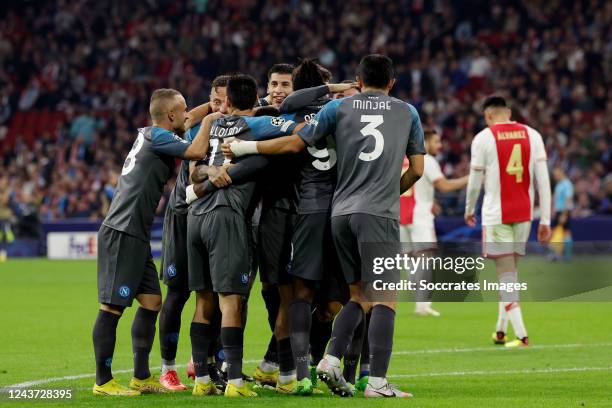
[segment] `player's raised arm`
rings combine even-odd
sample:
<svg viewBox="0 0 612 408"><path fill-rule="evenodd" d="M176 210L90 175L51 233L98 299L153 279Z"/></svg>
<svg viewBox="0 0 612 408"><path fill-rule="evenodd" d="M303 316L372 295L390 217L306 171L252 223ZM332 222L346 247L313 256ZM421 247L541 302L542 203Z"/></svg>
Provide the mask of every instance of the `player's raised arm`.
<svg viewBox="0 0 612 408"><path fill-rule="evenodd" d="M486 158L484 148L482 145L482 134L478 134L473 140L471 148L471 159L470 172L468 178L466 200L465 214L464 216L466 223L470 226L474 226L476 222L474 213L476 205L481 189L484 177L484 171L486 163Z"/></svg>
<svg viewBox="0 0 612 408"><path fill-rule="evenodd" d="M295 91L284 100L280 107L281 113L294 112L305 107L314 104L319 99L330 93L337 93L346 91L352 88L357 88L357 83L351 83L329 84L306 88Z"/></svg>
<svg viewBox="0 0 612 408"><path fill-rule="evenodd" d="M312 146L319 140L329 134L333 134L336 124L336 117L338 106L342 100L334 100L326 104L309 124L300 124L295 127L292 135L264 141L234 142L222 147L224 154L238 157L249 154L265 154L270 155L294 153L300 152L308 145Z"/></svg>
<svg viewBox="0 0 612 408"><path fill-rule="evenodd" d="M187 119L185 123L185 129L189 129L202 121L205 116L209 115L212 111L209 101L196 107L191 110L187 113Z"/></svg>
<svg viewBox="0 0 612 408"><path fill-rule="evenodd" d="M201 122L201 126L191 144L184 153L183 158L187 160L200 160L206 156L209 145L209 136L213 121L223 116L221 112L216 112L205 117Z"/></svg>
<svg viewBox="0 0 612 408"><path fill-rule="evenodd" d="M468 176L465 176L454 179L448 179L443 176L434 181L434 186L438 191L443 192L448 192L458 190L463 188L467 185L468 181Z"/></svg>

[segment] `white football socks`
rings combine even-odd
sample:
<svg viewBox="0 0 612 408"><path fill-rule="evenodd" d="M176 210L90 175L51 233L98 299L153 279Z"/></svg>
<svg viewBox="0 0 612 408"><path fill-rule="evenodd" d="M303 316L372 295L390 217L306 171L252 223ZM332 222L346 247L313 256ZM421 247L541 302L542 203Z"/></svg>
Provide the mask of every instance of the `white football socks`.
<svg viewBox="0 0 612 408"><path fill-rule="evenodd" d="M496 325L496 332L502 332L507 333L508 321L508 315L505 309L505 305L504 302L499 302L498 309L498 319Z"/></svg>
<svg viewBox="0 0 612 408"><path fill-rule="evenodd" d="M328 353L325 357L330 365L336 367L340 367L340 360L336 357L329 354Z"/></svg>
<svg viewBox="0 0 612 408"><path fill-rule="evenodd" d="M369 376L368 380L368 384L375 389L379 389L385 386L387 382L386 378L382 377L375 377Z"/></svg>
<svg viewBox="0 0 612 408"><path fill-rule="evenodd" d="M520 306L518 302L511 302L505 304L505 308L507 312L510 321L514 330L514 332L517 338L522 339L527 336L527 331L524 323Z"/></svg>
<svg viewBox="0 0 612 408"><path fill-rule="evenodd" d="M176 371L175 360L163 360L162 358L161 374L164 375L168 373L170 371Z"/></svg>
<svg viewBox="0 0 612 408"><path fill-rule="evenodd" d="M234 379L229 379L228 382L234 385L239 388L243 387L244 383L242 378L238 378Z"/></svg>
<svg viewBox="0 0 612 408"><path fill-rule="evenodd" d="M259 365L260 370L265 373L272 373L278 370L279 370L279 368L278 364L271 362L268 361L264 359Z"/></svg>
<svg viewBox="0 0 612 408"><path fill-rule="evenodd" d="M296 372L297 371L293 370L287 373L281 373L279 376L279 383L284 384L290 383L291 382L297 378L296 376Z"/></svg>
<svg viewBox="0 0 612 408"><path fill-rule="evenodd" d="M199 383L206 384L208 384L210 381L210 376L208 375L204 375L206 376L196 377L195 381Z"/></svg>

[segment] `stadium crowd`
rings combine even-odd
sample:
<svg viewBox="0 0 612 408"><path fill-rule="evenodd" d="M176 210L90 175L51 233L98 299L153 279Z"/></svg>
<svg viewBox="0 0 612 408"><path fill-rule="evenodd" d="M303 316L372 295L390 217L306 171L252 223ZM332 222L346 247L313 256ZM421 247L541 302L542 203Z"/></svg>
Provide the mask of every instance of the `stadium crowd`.
<svg viewBox="0 0 612 408"><path fill-rule="evenodd" d="M417 107L425 126L439 128L445 145L439 157L444 173L451 178L468 173L470 140L483 126L479 103L485 95L499 90L512 102L516 119L528 123L544 135L550 166L561 166L575 184L575 216L612 212L612 94L612 3L604 1L438 1L406 0L394 2L349 0L338 2L256 0L244 1L197 0L191 1L105 2L56 0L35 6L27 2L10 2L0 12L0 208L5 219L19 220L37 213L42 221L76 217L99 219L106 213L123 161L132 143L136 128L147 124L150 92L159 86L179 88L191 107L208 99L210 80L218 74L240 70L258 78L261 95L265 90L267 68L277 62L296 62L299 56L316 57L334 73L335 81L353 77L360 56L372 52L387 54L395 61L397 82L393 93ZM54 128L35 134L31 144L17 134L14 141L8 137L15 112L31 110L60 111L63 119ZM463 214L464 197L442 196L438 210L445 214ZM157 213L163 215L163 198Z"/></svg>

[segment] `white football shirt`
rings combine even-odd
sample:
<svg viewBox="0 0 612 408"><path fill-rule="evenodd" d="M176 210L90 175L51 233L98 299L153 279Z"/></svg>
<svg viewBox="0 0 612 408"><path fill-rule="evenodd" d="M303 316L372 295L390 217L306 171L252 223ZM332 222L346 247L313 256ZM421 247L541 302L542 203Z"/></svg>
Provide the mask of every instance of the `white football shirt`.
<svg viewBox="0 0 612 408"><path fill-rule="evenodd" d="M514 122L497 124L491 128L487 128L478 133L473 139L471 147L471 168L484 170L484 183L485 193L482 210L482 225L495 225L507 223L530 221L533 216L534 186L534 173L535 163L540 160L546 160L546 152L541 134L528 126Z"/></svg>

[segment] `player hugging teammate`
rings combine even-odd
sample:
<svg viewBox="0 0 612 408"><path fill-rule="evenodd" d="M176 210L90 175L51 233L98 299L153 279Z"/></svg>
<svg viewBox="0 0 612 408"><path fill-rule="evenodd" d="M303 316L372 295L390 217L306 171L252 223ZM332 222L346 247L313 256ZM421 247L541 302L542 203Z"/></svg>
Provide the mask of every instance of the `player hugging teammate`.
<svg viewBox="0 0 612 408"><path fill-rule="evenodd" d="M253 375L259 384L273 386L278 393L304 395L320 392L315 381L321 378L335 395L354 396L357 361L370 371L361 381L365 397L411 397L386 381L392 351L396 303L394 298L368 299L365 290L372 278L361 274L361 244L368 242L400 243L400 195L411 189L427 167L425 152L435 155L440 142L433 133L426 143L416 108L388 95L395 82L392 60L376 53L361 59L355 83L329 84L331 73L312 60L304 60L295 68L284 63L273 66L268 75L268 96L258 100L256 80L241 73L214 79L209 102L187 113L184 99L177 90L155 90L150 103L152 126L141 129L126 160L113 202L99 233L98 286L100 309L93 332L96 369L95 395L127 395L186 390L177 373L175 361L183 307L194 290L197 304L190 328L192 363L189 370L195 381L192 393L197 396L257 397L242 369L247 302L255 274L258 269L272 335L267 352ZM502 196L535 172L540 185L542 150L533 130L509 121L500 101L489 101L484 113L497 142L488 134L475 137L466 218L471 224L482 173L504 165L508 175L501 178ZM111 367L117 323L124 309L136 298L140 304L132 326L134 376L127 389L112 378ZM161 277L169 289L162 308L161 293L149 243L152 220L164 186L173 171L176 158L183 160L165 215ZM487 227L501 230L492 236L507 234L521 238L531 217L532 183L517 186L529 210L503 207L485 215ZM504 319L511 318L521 345L528 343L517 302L504 299L495 341L505 341ZM150 374L148 363L159 308L162 374L159 380ZM448 190L462 187L466 180L452 182L443 178L438 167L427 180L428 198L433 199L433 188ZM506 262L499 268L504 280L515 279L516 265ZM539 237L545 241L547 218L543 211ZM527 142L502 135L524 132ZM497 147L499 162L485 160ZM547 205L544 182L540 190L542 205ZM406 157L410 166L402 173L402 163ZM433 231L433 215L427 227Z"/></svg>

